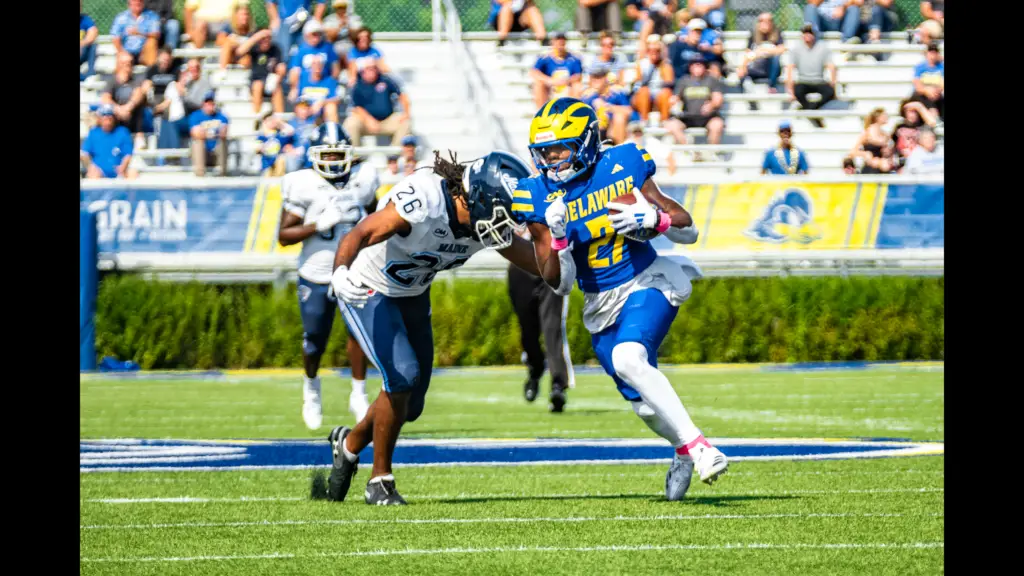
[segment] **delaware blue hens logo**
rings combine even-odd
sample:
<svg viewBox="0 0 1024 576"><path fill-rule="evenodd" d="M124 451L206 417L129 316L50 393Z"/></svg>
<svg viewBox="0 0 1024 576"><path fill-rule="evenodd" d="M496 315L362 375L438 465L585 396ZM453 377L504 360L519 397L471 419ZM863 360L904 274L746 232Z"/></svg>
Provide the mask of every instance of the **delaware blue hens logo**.
<svg viewBox="0 0 1024 576"><path fill-rule="evenodd" d="M813 221L813 204L811 198L805 191L795 188L790 188L775 194L761 216L755 219L743 234L749 238L759 242L776 243L796 242L802 244L808 244L822 238L819 228Z"/></svg>

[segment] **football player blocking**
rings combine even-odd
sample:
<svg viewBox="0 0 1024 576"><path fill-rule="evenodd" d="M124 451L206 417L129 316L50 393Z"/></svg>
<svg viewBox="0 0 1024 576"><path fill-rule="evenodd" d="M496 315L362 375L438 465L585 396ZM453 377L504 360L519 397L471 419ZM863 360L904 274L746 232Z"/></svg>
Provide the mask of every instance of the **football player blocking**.
<svg viewBox="0 0 1024 576"><path fill-rule="evenodd" d="M436 152L433 169L421 169L399 182L382 197L375 212L356 225L338 244L331 285L346 320L364 352L382 374L384 387L363 418L352 428L337 426L329 435L334 460L327 488L327 499L339 501L345 498L358 465L358 453L373 442L373 469L363 497L368 504L393 505L406 503L396 490L391 464L395 445L403 423L415 421L422 414L432 371L433 344L429 287L437 271L456 269L481 249L494 249L516 266L539 275L531 243L513 234L515 225L510 213L515 180L529 176L529 167L511 154L496 151L466 166L458 163L453 153L450 162Z"/></svg>
<svg viewBox="0 0 1024 576"><path fill-rule="evenodd" d="M659 234L679 244L693 244L699 235L688 212L678 203L664 195L652 178L657 168L648 153L631 143L601 149L598 118L593 108L575 98L560 98L547 102L533 118L530 128L530 152L540 174L519 181L511 204L515 220L528 223L541 275L560 294L569 294L574 281L584 293L583 323L592 336L593 349L603 369L615 382L619 391L649 428L672 444L676 452L666 478L666 498L679 501L688 490L694 466L703 482L712 483L728 468L727 458L701 435L666 376L657 369L657 352L679 309L692 292L691 280L701 278L700 268L687 258L679 256L680 264L658 255L648 240ZM631 204L615 200L631 196Z"/></svg>
<svg viewBox="0 0 1024 576"><path fill-rule="evenodd" d="M303 329L303 401L302 416L308 428L316 431L322 423L321 384L317 373L334 321L336 307L333 296L329 292L334 256L339 242L366 214L366 206L371 206L378 183L377 171L369 164L358 163L353 157L349 138L339 124L328 122L319 127L312 136L308 156L309 167L286 175L282 180L282 209L278 237L279 242L283 247L302 242L298 268L298 297ZM349 409L358 422L368 410L368 399L365 391L366 359L352 335L352 328L348 326L347 350L351 365L352 381Z"/></svg>

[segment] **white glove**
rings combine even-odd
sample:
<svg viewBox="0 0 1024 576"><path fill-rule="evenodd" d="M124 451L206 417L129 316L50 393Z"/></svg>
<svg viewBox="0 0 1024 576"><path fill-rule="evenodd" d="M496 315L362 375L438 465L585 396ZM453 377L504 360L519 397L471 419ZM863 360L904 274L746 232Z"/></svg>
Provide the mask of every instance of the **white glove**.
<svg viewBox="0 0 1024 576"><path fill-rule="evenodd" d="M613 202L607 202L606 207L619 211L615 214L609 214L609 221L618 234L628 233L641 228L653 229L657 227L659 218L656 208L650 204L638 189L634 187L632 192L636 200L635 204L629 205Z"/></svg>
<svg viewBox="0 0 1024 576"><path fill-rule="evenodd" d="M350 305L357 308L362 308L368 299L369 293L367 289L350 276L348 266L340 266L333 273L330 286L334 296L339 297L345 302Z"/></svg>
<svg viewBox="0 0 1024 576"><path fill-rule="evenodd" d="M319 215L316 216L315 222L317 231L322 233L331 229L345 218L345 214L337 202L328 202Z"/></svg>
<svg viewBox="0 0 1024 576"><path fill-rule="evenodd" d="M560 196L546 208L545 215L545 220L548 227L553 238L558 239L564 238L566 234L567 207Z"/></svg>

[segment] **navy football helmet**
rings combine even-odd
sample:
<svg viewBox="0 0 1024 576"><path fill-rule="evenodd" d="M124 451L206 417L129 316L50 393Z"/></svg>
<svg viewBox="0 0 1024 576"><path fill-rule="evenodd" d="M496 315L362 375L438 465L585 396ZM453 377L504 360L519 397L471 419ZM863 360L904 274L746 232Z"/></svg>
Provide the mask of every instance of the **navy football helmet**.
<svg viewBox="0 0 1024 576"><path fill-rule="evenodd" d="M354 152L350 137L340 124L333 122L327 122L317 127L311 136L307 156L314 171L326 178L334 180L347 177L352 167Z"/></svg>
<svg viewBox="0 0 1024 576"><path fill-rule="evenodd" d="M512 198L519 179L530 177L531 171L527 164L513 154L502 151L494 151L472 163L463 173L463 187L466 193L472 231L485 248L500 250L511 246L513 232L521 228L511 217Z"/></svg>

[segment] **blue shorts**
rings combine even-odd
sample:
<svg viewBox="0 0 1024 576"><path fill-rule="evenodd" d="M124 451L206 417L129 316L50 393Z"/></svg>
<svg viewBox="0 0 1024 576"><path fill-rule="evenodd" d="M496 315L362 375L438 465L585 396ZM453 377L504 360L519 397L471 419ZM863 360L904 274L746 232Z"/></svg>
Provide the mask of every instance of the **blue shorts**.
<svg viewBox="0 0 1024 576"><path fill-rule="evenodd" d="M354 329L352 333L369 359L382 373L385 390L391 393L411 392L406 419L409 423L415 421L423 411L425 397L430 381L434 353L429 289L423 294L411 297L391 298L377 292L373 294L362 308L356 308L339 301L339 306L348 325Z"/></svg>
<svg viewBox="0 0 1024 576"><path fill-rule="evenodd" d="M329 284L320 284L314 283L300 277L298 281L298 294L301 320L303 325L303 351L306 356L319 357L325 352L332 328L335 315L336 305L334 299L328 298L328 292ZM353 333L349 327L349 334Z"/></svg>
<svg viewBox="0 0 1024 576"><path fill-rule="evenodd" d="M645 346L650 364L657 367L657 353L678 311L677 307L672 306L662 292L652 287L632 293L627 299L614 324L598 333L592 335L592 345L598 360L605 372L613 378L621 395L628 401L638 401L642 398L637 391L616 375L612 360L612 350L617 344L627 342L638 342Z"/></svg>

